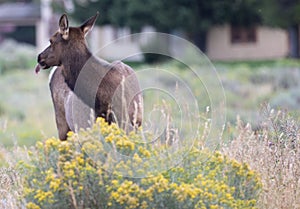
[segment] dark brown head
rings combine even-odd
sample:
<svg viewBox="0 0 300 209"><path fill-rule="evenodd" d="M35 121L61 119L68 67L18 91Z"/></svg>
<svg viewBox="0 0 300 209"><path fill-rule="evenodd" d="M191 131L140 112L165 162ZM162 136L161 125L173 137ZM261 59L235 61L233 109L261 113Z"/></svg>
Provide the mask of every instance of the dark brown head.
<svg viewBox="0 0 300 209"><path fill-rule="evenodd" d="M38 65L36 68L36 73L39 73L40 68L47 69L53 66L59 66L64 64L67 65L74 60L74 55L76 58L81 57L90 56L90 53L87 47L85 37L88 33L93 27L98 16L98 11L97 14L89 19L79 27L69 27L68 16L65 14L62 15L59 21L59 29L50 39L50 45L42 52L38 56Z"/></svg>

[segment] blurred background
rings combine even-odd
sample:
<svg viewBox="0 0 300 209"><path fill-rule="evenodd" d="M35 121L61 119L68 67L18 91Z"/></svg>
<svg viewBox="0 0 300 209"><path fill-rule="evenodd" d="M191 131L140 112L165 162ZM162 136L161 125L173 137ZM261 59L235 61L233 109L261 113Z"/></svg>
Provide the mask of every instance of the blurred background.
<svg viewBox="0 0 300 209"><path fill-rule="evenodd" d="M179 36L190 41L200 48L213 63L220 76L225 92L227 105L227 118L228 124L234 124L238 116L250 123L255 127L259 126L261 104L267 102L273 107L286 109L299 118L300 96L299 28L300 18L300 1L294 0L177 0L68 0L34 0L12 1L0 0L0 136L0 143L9 146L14 144L29 145L44 138L57 135L53 110L48 83L48 72L43 72L36 76L34 70L37 54L47 46L50 35L58 29L58 19L62 13L67 13L71 19L71 25L78 25L98 11L100 15L95 28L88 38L92 52L96 52L102 47L121 37L140 32L162 32ZM162 43L145 43L142 37L135 36L113 44L116 48L101 54L101 57L110 61L123 57L127 54L141 54L133 57L127 61L138 70L148 66L160 66L181 73L185 76L185 67L179 64L155 55L142 56L143 52L152 47L161 47ZM175 43L169 43L173 49L181 50ZM203 108L210 104L204 101ZM197 84L193 84L195 89L197 89Z"/></svg>

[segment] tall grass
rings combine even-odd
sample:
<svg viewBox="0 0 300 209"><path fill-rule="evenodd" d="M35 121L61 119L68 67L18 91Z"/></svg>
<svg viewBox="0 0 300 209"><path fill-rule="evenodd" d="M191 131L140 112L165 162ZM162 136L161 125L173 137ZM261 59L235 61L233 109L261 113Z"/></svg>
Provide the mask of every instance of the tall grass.
<svg viewBox="0 0 300 209"><path fill-rule="evenodd" d="M259 208L300 208L300 160L300 126L299 121L290 116L286 111L271 109L268 105L263 105L261 114L265 117L261 124L260 128L254 131L252 129L250 124L245 124L240 120L237 121L236 127L235 138L230 144L223 147L223 153L242 162L248 163L252 169L256 170L261 176L263 187L259 200Z"/></svg>
<svg viewBox="0 0 300 209"><path fill-rule="evenodd" d="M21 147L16 145L10 148L6 148L0 145L0 208L7 209L13 209L22 208L23 203L21 197L24 189L23 184L23 180L22 169L17 168L18 161L22 160L27 161L28 159L27 151L28 151L26 147Z"/></svg>

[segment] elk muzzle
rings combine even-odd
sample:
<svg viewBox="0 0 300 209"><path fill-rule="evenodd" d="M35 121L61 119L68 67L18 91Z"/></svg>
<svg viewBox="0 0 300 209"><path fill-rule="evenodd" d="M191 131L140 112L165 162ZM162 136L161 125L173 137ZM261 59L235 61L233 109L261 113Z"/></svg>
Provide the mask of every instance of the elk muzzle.
<svg viewBox="0 0 300 209"><path fill-rule="evenodd" d="M35 69L35 72L38 73L40 73L38 72L42 69L47 69L51 67L51 66L46 63L46 60L43 55L43 51L42 53L38 55L37 61L38 63Z"/></svg>

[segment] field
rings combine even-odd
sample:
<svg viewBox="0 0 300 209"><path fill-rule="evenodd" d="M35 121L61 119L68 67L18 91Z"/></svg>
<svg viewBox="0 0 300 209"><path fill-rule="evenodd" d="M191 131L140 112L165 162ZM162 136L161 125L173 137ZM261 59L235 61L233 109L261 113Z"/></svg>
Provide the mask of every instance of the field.
<svg viewBox="0 0 300 209"><path fill-rule="evenodd" d="M294 117L299 117L300 94L299 90L300 82L300 62L293 60L278 60L280 61L256 62L214 63L224 89L226 104L226 115L227 123L234 125L238 116L244 121L251 123L254 128L257 128L262 120L260 112L261 105L266 102L275 108L287 109ZM33 145L36 141L56 135L56 130L54 114L48 84L48 76L49 72L44 71L37 75L34 72L34 65L28 69L17 69L3 73L0 77L0 85L1 89L0 102L0 130L1 144L7 146L11 146L15 143L22 145ZM136 64L135 70L139 71L150 68L157 69L163 69L179 76L187 81L193 91L194 95L199 99L198 103L200 113L205 113L206 106L210 106L209 96L203 84L197 80L193 83L192 73L183 66L174 62L168 62L163 64L157 65ZM160 85L164 87L171 85L173 81L169 77L162 74L155 75L160 77ZM149 113L153 108L153 101L145 102L146 109L145 114ZM146 100L155 96L160 97L153 93L146 92ZM152 74L152 78L148 78L148 82L153 83L157 81L157 77ZM173 105L172 100L165 99Z"/></svg>
<svg viewBox="0 0 300 209"><path fill-rule="evenodd" d="M180 63L172 61L156 64L131 63L137 71L142 72L139 79L144 79L142 85L148 87L154 84L160 87L159 91L145 91L145 126L152 128L155 122L158 128L165 127L159 122L167 118L169 124L182 124L184 132L192 127L197 134L196 139L210 137L208 129L214 123L209 119L213 116L210 103L213 97L224 91L225 103L222 112L226 117L223 128L224 132L219 134L217 152L204 150L204 154L200 144L195 145L200 151L199 155L209 155L212 160L221 158L219 163L228 169L228 185L235 186L239 192L245 192L245 196L232 191L228 188L226 195L232 195L232 202L222 203L224 208L230 208L230 204L245 205L238 208L246 208L252 205L259 208L300 208L300 203L298 198L300 191L298 180L300 171L299 156L300 148L299 144L300 134L299 118L300 114L300 60L281 60L242 62L217 62L213 64L221 82L223 89L209 87L210 93L205 82L205 74L200 78L196 79L192 71ZM49 171L54 172L50 168L47 156L42 150L48 149L52 157L58 154L53 148L65 149L68 144L58 145L56 140L47 138L57 137L54 114L48 86L48 72L44 71L37 75L34 72L34 49L26 49L26 56L21 52L15 55L21 57L28 64L23 68L20 64L7 60L2 61L0 72L0 165L1 185L5 179L3 177L15 173L16 165L20 159L31 166L44 162ZM161 194L167 197L170 191L175 195L173 202L181 199L174 194L180 187L193 188L191 173L193 173L187 165L182 165L185 170L179 175L176 171L163 174L159 182L166 182L173 178L178 180L177 187L169 183ZM0 198L0 206L7 204L16 207L18 201L12 197L14 192L21 193L23 188L29 188L30 183L28 179L42 178L28 171L31 175L26 178L27 184L22 184L20 179L15 179L6 196L1 193ZM177 109L179 105L186 106L190 105L189 98L182 102L179 98L190 93L184 91L180 82L187 84L198 104L197 109ZM207 167L201 164L197 165L205 168L202 173L208 182L211 180L210 172L214 171L215 178L221 181L216 183L226 183L219 179L222 172L212 165L217 162L213 162ZM248 174L253 178L252 170L256 173L263 186L256 198L255 182L251 184L253 192L247 193L249 186L246 181ZM190 112L200 112L197 117L189 115L188 119L201 121L198 126L184 127L181 122L183 113ZM118 191L116 185L126 187L127 178L119 178L117 183L111 185L111 195ZM34 209L34 201L42 197L36 198L27 190L26 200L33 203L26 206ZM231 184L230 177L247 176L237 184ZM181 184L177 177L183 174L190 177L189 181ZM120 205L119 199L111 197L110 202L117 209ZM77 152L73 154L78 158L67 156L71 162L79 161L81 156ZM155 69L160 72L156 74L147 74L145 69ZM142 181L134 181L134 185L139 184L141 190L146 188ZM217 190L210 185L211 195L218 194ZM153 195L159 194L159 188L152 188ZM91 132L83 132L83 138L90 136ZM86 171L88 164L83 163L81 169ZM249 202L238 202L245 197L249 198ZM91 174L97 176L98 170L90 170ZM133 150L142 155L144 152L137 148ZM77 189L71 198L73 203L77 193ZM162 90L174 91L174 96ZM124 154L132 154L132 150L126 150ZM198 157L187 155L193 161ZM193 190L196 194L204 195L197 190ZM235 162L240 163L239 167L234 167ZM80 177L83 182L89 177ZM53 196L57 195L57 191L53 189ZM194 136L185 133L186 138ZM112 178L104 175L98 174L104 178ZM216 205L209 202L205 202L206 205ZM148 147L151 154L156 152ZM38 161L31 156L39 156ZM67 163L58 159L57 163ZM174 77L179 78L174 83ZM69 137L74 139L77 135ZM45 178L38 181L44 182ZM221 201L221 198L213 201ZM8 43L6 50L10 47Z"/></svg>

